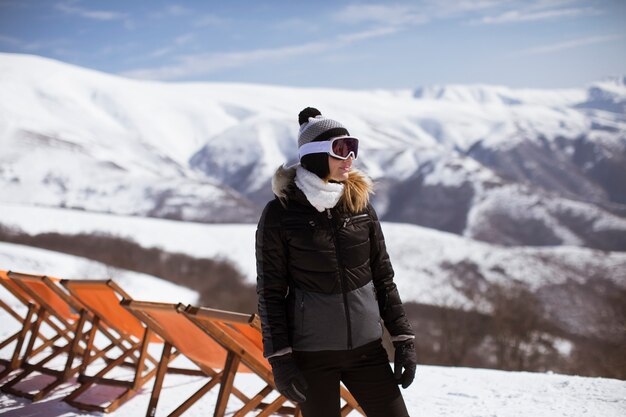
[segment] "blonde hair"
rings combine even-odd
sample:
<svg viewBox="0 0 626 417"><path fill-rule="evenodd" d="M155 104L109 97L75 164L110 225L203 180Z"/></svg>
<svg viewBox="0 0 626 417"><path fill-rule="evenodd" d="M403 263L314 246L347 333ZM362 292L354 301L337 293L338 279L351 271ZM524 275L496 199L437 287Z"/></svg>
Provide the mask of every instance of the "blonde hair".
<svg viewBox="0 0 626 417"><path fill-rule="evenodd" d="M344 190L339 203L340 208L348 212L353 214L361 212L366 208L369 202L369 195L374 193L372 181L366 176L356 169L354 169L349 172L349 177L344 183Z"/></svg>

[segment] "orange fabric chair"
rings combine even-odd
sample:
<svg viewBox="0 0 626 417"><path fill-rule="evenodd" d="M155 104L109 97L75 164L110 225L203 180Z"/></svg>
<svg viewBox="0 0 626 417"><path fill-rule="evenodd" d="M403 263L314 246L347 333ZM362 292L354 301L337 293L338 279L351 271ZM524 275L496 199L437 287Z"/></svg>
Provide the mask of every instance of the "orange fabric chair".
<svg viewBox="0 0 626 417"><path fill-rule="evenodd" d="M111 412L136 394L138 389L156 374L158 361L148 354L147 349L150 343L163 344L163 340L157 336L133 315L120 305L121 299L132 299L124 290L111 280L62 280L61 283L74 298L80 301L93 317L93 324L87 338L89 342L83 353L83 358L78 379L81 385L63 400L77 408L92 411ZM104 358L106 366L98 368L94 375L88 375L88 368L95 368L95 363L89 360L93 347L93 343L99 330L105 330L114 338L120 353L116 358ZM79 398L96 385L103 385L123 387L123 391L118 393L106 406L83 401ZM135 370L132 380L116 378L105 376L119 366L127 366Z"/></svg>
<svg viewBox="0 0 626 417"><path fill-rule="evenodd" d="M69 344L72 339L68 334L69 330L61 327L46 314L40 314L43 310L35 298L28 292L9 278L9 274L15 275L16 273L9 271L2 271L0 274L0 284L14 297L27 307L28 311L24 317L22 317L5 303L3 303L3 307L15 318L22 323L22 329L2 342L2 347L9 345L12 341L16 341L11 360L4 360L0 361L5 365L5 369L0 373L0 378L4 379L8 375L13 371L19 368L22 362L29 357L35 356L47 349L54 347L57 342L63 339ZM39 327L43 324L49 327L53 336L49 338L39 331ZM22 353L22 348L30 332L30 340L24 353ZM59 281L55 278L49 278L53 281ZM37 319L32 321L35 316Z"/></svg>
<svg viewBox="0 0 626 417"><path fill-rule="evenodd" d="M193 322L204 330L227 351L238 357L243 364L262 379L267 385L232 417L242 417L262 403L263 398L276 389L270 365L263 355L262 336L260 330L260 318L255 314L249 315L224 311L201 307L190 306L186 307L183 313ZM341 412L341 416L347 416L351 411L356 410L364 415L353 396L342 385L341 390L341 396L344 402ZM283 414L288 413L293 414L300 411L280 405L286 400L284 396L280 396L268 406L263 407L264 411L259 415L267 415L276 412Z"/></svg>
<svg viewBox="0 0 626 417"><path fill-rule="evenodd" d="M9 359L0 358L0 363L5 367L0 374L0 379L10 374L13 370L18 369L21 361L20 354L25 340L31 324L31 321L36 309L36 305L30 302L25 294L8 278L7 271L0 270L0 285L6 289L12 296L20 301L27 309L26 314L22 315L17 312L4 301L0 299L0 306L21 325L21 329L8 337L0 343L0 349L1 351L15 342L15 345Z"/></svg>
<svg viewBox="0 0 626 417"><path fill-rule="evenodd" d="M173 411L169 415L170 417L179 416L215 386L220 384L220 390L214 414L217 417L223 417L231 393L240 399L245 405L253 401L233 386L234 378L238 368L241 358L226 349L215 341L209 334L190 319L188 315L181 314L185 307L181 304L170 304L123 300L121 304L165 340L165 344L146 416L152 417L156 414L158 402L169 359L170 351L173 346L182 354L192 361L200 369L193 374L206 376L210 378L208 382Z"/></svg>
<svg viewBox="0 0 626 417"><path fill-rule="evenodd" d="M204 308L200 308L188 306L181 312L203 330L226 351L246 367L242 371L254 372L267 384L261 391L254 396L239 410L232 417L243 417L256 408L262 408L261 415L270 415L275 412L283 414L297 414L296 408L283 406L287 399L281 395L270 404L262 404L263 399L275 389L270 365L263 356L262 348L260 349L254 336L259 333L250 326L249 322L255 318L251 315ZM221 406L225 409L227 401L223 401Z"/></svg>
<svg viewBox="0 0 626 417"><path fill-rule="evenodd" d="M59 385L75 375L80 367L74 365L74 360L77 355L82 352L86 343L83 333L83 328L90 317L79 302L66 293L58 284L59 280L52 277L23 274L9 271L7 274L9 279L31 303L37 306L36 320L29 324L30 339L20 365L22 370L2 386L2 391L36 401L42 398ZM26 391L19 388L20 382L35 372L53 377L52 381L42 388ZM50 330L54 332L55 344L50 344L43 349L34 350L35 341L42 336L41 327L43 323L47 324ZM105 349L98 352L88 360L93 360L103 355L115 345L110 345ZM58 363L61 359L56 358L66 357L60 370Z"/></svg>

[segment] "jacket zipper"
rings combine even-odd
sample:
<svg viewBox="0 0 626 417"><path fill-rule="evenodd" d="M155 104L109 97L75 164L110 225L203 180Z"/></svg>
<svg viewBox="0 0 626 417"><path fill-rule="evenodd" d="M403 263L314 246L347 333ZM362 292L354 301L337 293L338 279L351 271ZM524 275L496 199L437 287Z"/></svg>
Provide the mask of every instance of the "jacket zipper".
<svg viewBox="0 0 626 417"><path fill-rule="evenodd" d="M329 225L331 229L333 240L335 246L336 254L340 277L340 285L344 303L344 306L347 323L347 333L348 349L352 349L352 342L351 323L350 314L346 289L347 285L346 284L345 278L340 256L338 244L338 240L336 236L334 225L332 223L332 215L330 209L326 209L327 217L329 221Z"/></svg>
<svg viewBox="0 0 626 417"><path fill-rule="evenodd" d="M300 326L301 324L301 329L304 329L304 293L302 293L301 296L300 304L301 316L301 321Z"/></svg>
<svg viewBox="0 0 626 417"><path fill-rule="evenodd" d="M369 215L367 214L363 214L355 216L351 217L348 217L344 219L344 222L342 227L346 227L350 221L353 221L357 219L366 217Z"/></svg>

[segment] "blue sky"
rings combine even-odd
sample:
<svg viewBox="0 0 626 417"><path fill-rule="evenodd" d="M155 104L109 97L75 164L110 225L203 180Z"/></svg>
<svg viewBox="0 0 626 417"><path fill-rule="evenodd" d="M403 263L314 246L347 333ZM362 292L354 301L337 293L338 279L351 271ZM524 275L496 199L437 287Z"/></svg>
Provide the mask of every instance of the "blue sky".
<svg viewBox="0 0 626 417"><path fill-rule="evenodd" d="M0 0L0 51L36 54L103 71L131 77L172 81L225 81L313 87L353 88L414 88L421 85L461 83L495 84L516 87L579 87L607 76L626 74L626 0L475 0L367 1L253 1L225 0L221 1L63 0Z"/></svg>

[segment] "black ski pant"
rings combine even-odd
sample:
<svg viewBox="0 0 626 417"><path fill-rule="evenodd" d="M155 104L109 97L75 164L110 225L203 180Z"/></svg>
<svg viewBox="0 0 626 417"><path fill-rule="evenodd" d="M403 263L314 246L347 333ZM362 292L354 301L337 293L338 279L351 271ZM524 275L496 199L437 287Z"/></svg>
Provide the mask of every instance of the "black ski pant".
<svg viewBox="0 0 626 417"><path fill-rule="evenodd" d="M306 392L306 401L300 405L304 417L340 417L340 380L348 388L368 417L409 417L408 413L397 383L395 382L387 354L379 340L351 350L310 352L294 351L294 356L298 366L305 378L308 385Z"/></svg>

